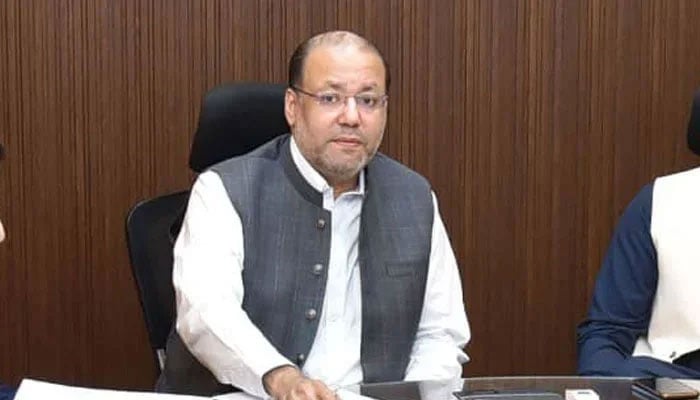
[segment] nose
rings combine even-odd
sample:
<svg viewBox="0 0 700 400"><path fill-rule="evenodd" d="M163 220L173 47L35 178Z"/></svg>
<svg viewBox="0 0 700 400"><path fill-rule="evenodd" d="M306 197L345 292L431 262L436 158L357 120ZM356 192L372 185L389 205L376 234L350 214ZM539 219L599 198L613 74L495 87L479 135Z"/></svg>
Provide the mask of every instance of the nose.
<svg viewBox="0 0 700 400"><path fill-rule="evenodd" d="M359 125L360 121L360 115L355 98L353 97L347 97L341 114L339 120L342 125L353 126Z"/></svg>

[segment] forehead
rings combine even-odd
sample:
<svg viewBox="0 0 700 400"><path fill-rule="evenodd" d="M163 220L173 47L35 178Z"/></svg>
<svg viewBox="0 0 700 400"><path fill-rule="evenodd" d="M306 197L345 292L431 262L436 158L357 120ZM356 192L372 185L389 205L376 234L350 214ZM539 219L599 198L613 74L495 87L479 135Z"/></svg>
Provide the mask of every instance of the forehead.
<svg viewBox="0 0 700 400"><path fill-rule="evenodd" d="M385 76L386 72L381 58L376 52L369 48L352 45L319 45L310 51L305 61L303 75L304 85L310 90L329 88L352 90L363 90L376 89L381 91L385 90Z"/></svg>

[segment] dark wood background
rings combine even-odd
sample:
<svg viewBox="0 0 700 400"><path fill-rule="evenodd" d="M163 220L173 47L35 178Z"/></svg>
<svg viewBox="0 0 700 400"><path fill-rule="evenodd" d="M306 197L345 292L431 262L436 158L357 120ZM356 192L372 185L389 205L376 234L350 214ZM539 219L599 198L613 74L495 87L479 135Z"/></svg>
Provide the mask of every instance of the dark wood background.
<svg viewBox="0 0 700 400"><path fill-rule="evenodd" d="M692 0L441 0L218 0L5 0L0 3L0 137L10 154L0 169L0 212L10 236L0 248L0 380L14 384L26 376L92 386L149 388L155 377L138 299L130 271L125 244L124 217L137 200L189 187L192 177L186 162L202 94L217 83L239 80L285 81L287 58L297 43L315 32L338 28L351 29L367 36L384 51L393 75L388 132L382 149L431 178L462 270L466 303L473 330L467 375L564 374L575 372L575 327L584 315L593 282L616 219L636 191L653 177L698 163L685 147L684 132L692 93L700 84L700 2Z"/></svg>

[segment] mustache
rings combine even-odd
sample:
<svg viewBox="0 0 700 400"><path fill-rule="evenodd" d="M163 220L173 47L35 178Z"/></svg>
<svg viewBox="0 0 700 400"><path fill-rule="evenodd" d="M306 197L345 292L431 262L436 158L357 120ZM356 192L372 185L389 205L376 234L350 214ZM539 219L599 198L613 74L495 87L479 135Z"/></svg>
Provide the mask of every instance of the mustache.
<svg viewBox="0 0 700 400"><path fill-rule="evenodd" d="M345 139L350 139L359 140L365 143L366 139L365 135L362 131L355 129L344 129L333 135L330 140Z"/></svg>

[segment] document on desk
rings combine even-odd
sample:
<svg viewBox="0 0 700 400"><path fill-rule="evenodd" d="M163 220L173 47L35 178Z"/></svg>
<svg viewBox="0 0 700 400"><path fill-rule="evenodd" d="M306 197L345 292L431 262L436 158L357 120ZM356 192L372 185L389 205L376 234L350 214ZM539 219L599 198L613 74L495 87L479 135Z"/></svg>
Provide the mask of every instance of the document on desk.
<svg viewBox="0 0 700 400"><path fill-rule="evenodd" d="M690 379L675 379L682 383L696 390L700 391L700 380Z"/></svg>
<svg viewBox="0 0 700 400"><path fill-rule="evenodd" d="M46 399L65 400L71 399L76 400L157 400L197 400L206 399L206 397L164 394L149 392L141 392L86 388L52 383L30 379L24 379L21 383L14 400L42 400Z"/></svg>
<svg viewBox="0 0 700 400"><path fill-rule="evenodd" d="M204 399L217 400L260 400L259 398L242 392L230 393L209 398L207 397L144 392L88 388L52 383L30 379L24 379L21 383L14 400L43 400L47 399L56 400L200 400ZM348 390L339 389L337 393L341 400L373 400L372 398L361 395Z"/></svg>
<svg viewBox="0 0 700 400"><path fill-rule="evenodd" d="M361 395L353 391L344 389L340 388L342 389L338 389L336 393L341 400L378 400L373 398L366 396ZM262 400L259 398L246 393L238 392L236 393L231 393L217 396L212 399L214 400Z"/></svg>
<svg viewBox="0 0 700 400"><path fill-rule="evenodd" d="M241 392L237 392L235 393L231 393L217 396L211 399L213 400L261 400L260 398ZM336 393L341 400L376 400L376 399L366 396L361 395L353 391L344 389L340 388L342 389L338 389Z"/></svg>

